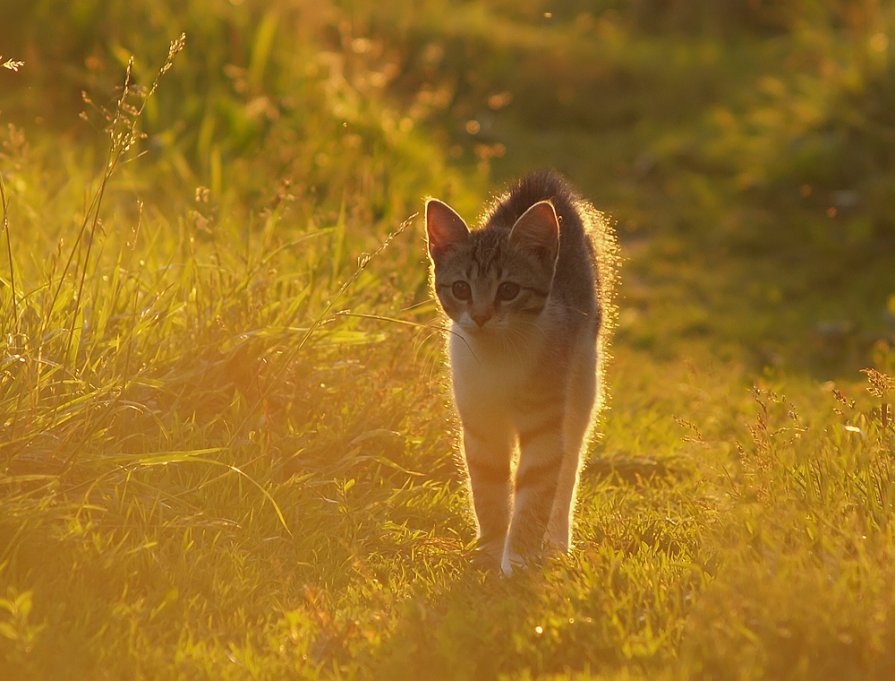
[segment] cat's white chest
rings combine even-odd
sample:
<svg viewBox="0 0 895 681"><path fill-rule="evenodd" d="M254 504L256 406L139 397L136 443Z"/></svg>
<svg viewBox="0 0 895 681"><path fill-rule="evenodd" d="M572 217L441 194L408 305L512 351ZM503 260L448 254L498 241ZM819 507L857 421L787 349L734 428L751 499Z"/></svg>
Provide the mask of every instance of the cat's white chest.
<svg viewBox="0 0 895 681"><path fill-rule="evenodd" d="M461 412L472 410L483 412L495 408L502 408L524 387L524 383L530 375L537 348L531 341L510 344L481 341L464 333L455 326L449 341L449 350L455 399Z"/></svg>

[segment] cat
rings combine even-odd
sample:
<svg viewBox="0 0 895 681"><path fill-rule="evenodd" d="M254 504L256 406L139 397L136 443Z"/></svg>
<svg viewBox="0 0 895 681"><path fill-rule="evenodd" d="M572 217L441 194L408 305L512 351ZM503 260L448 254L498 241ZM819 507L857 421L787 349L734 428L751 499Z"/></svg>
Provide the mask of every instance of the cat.
<svg viewBox="0 0 895 681"><path fill-rule="evenodd" d="M487 209L481 228L470 231L463 219L448 205L430 197L424 207L433 291L451 322L447 340L454 400L463 428L463 449L477 525L476 561L508 573L540 556L544 548L569 552L576 491L584 448L603 400L603 374L608 330L611 322L616 242L607 221L555 171L538 171L522 177ZM514 471L513 460L518 446L519 456Z"/></svg>

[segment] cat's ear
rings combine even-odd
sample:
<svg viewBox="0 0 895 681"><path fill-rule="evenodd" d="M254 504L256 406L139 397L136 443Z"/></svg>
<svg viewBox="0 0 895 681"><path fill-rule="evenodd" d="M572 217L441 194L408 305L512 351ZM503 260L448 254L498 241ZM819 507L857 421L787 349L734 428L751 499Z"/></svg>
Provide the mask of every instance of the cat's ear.
<svg viewBox="0 0 895 681"><path fill-rule="evenodd" d="M528 208L512 227L509 240L521 248L533 252L547 263L553 265L558 254L559 242L559 221L552 203L548 199L537 203Z"/></svg>
<svg viewBox="0 0 895 681"><path fill-rule="evenodd" d="M469 230L463 219L451 208L446 204L436 199L428 199L426 203L426 224L428 248L430 256L434 259L458 245L464 243L469 237Z"/></svg>

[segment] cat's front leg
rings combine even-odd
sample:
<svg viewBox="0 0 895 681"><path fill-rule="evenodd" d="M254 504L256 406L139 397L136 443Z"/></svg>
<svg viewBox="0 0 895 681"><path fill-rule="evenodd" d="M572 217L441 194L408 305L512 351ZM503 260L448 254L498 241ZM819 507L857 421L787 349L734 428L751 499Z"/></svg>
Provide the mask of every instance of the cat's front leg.
<svg viewBox="0 0 895 681"><path fill-rule="evenodd" d="M514 567L521 565L537 556L540 552L557 489L558 479L563 457L563 422L561 414L547 415L537 423L521 429L519 434L520 456L515 482L515 493L513 514L502 562L503 573L511 574Z"/></svg>
<svg viewBox="0 0 895 681"><path fill-rule="evenodd" d="M571 531L579 473L581 466L582 451L590 430L597 391L597 371L595 354L586 350L593 347L594 339L586 339L579 347L570 373L571 379L568 388L563 425L564 455L559 471L557 488L545 538L548 545L555 551L568 552L571 546Z"/></svg>
<svg viewBox="0 0 895 681"><path fill-rule="evenodd" d="M476 556L476 562L484 566L496 568L499 564L504 550L510 512L512 439L512 432L509 426L502 426L497 422L486 423L482 421L471 423L469 419L464 419L464 450L478 529Z"/></svg>

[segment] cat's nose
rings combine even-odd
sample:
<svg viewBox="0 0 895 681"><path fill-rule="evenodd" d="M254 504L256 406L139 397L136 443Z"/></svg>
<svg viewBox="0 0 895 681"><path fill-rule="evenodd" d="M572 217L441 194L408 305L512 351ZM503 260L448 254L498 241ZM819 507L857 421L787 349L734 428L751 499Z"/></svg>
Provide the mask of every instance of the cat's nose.
<svg viewBox="0 0 895 681"><path fill-rule="evenodd" d="M477 312L472 312L470 315L473 320L477 325L477 326L481 327L492 317L492 313L488 311Z"/></svg>

